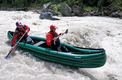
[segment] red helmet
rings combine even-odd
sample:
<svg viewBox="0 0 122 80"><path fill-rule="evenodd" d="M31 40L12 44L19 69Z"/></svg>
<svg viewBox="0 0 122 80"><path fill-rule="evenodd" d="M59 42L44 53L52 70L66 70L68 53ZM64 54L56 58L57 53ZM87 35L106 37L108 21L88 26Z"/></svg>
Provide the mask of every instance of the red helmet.
<svg viewBox="0 0 122 80"><path fill-rule="evenodd" d="M54 29L58 28L54 25L52 25L51 24L50 29L54 28Z"/></svg>

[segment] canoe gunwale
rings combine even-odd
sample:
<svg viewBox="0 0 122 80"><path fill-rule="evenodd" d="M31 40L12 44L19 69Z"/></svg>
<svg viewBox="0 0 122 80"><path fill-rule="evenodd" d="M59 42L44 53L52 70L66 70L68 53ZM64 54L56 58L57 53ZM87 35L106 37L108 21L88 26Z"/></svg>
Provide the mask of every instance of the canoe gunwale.
<svg viewBox="0 0 122 80"><path fill-rule="evenodd" d="M22 49L22 48L26 50L30 53L35 56L43 59L46 60L54 62L59 63L66 65L75 66L75 67L90 68L100 67L104 65L106 61L106 57L105 50L101 48L102 49L87 48L83 48L75 46L65 43L60 42L62 43L61 44L69 48L72 48L74 52L63 52L59 51L51 50L47 48L44 48L40 46L30 45L32 44L27 44L27 43L25 44L21 42L20 42L17 47L21 49ZM29 36L33 39L36 39L44 41L46 40L45 38L34 36ZM11 43L12 38L12 34L11 36L12 31L8 31L8 33L7 34L10 41ZM83 52L85 51L86 51L84 55ZM77 52L74 51L76 50ZM52 60L53 59L55 60Z"/></svg>

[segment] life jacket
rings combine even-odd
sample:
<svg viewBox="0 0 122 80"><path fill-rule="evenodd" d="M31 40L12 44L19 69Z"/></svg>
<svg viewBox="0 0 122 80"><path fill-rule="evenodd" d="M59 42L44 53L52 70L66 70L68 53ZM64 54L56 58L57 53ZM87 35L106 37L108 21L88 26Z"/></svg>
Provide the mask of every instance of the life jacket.
<svg viewBox="0 0 122 80"><path fill-rule="evenodd" d="M26 26L25 24L23 28L23 25L22 28L19 29L20 28L16 28L16 30L18 30L18 34L17 39L20 39L25 32L25 26ZM16 33L16 32L15 31L15 33ZM25 36L24 35L24 37L25 37Z"/></svg>
<svg viewBox="0 0 122 80"><path fill-rule="evenodd" d="M53 38L58 36L60 35L56 32L51 32L51 31L47 33L46 37L46 41L47 45L51 45L53 43L51 42ZM60 41L58 37L56 41L56 42L60 43Z"/></svg>
<svg viewBox="0 0 122 80"><path fill-rule="evenodd" d="M18 32L19 36L18 34L17 39L20 39L25 32L25 29L26 25L22 25L22 28L18 29L20 28L16 28L16 30L18 30L19 34ZM27 35L23 36L25 37L29 36Z"/></svg>
<svg viewBox="0 0 122 80"><path fill-rule="evenodd" d="M57 38L56 43L58 46L60 43L60 42L59 38ZM57 37L59 36L55 33L51 33L53 36L54 37L52 38Z"/></svg>
<svg viewBox="0 0 122 80"><path fill-rule="evenodd" d="M16 39L20 39L25 32L25 30L31 31L30 30L30 28L28 26L24 25L22 25L22 28L16 28L14 34L13 33L12 44L10 45L14 46L16 41ZM22 38L24 38L28 37L28 34L24 34L26 35Z"/></svg>

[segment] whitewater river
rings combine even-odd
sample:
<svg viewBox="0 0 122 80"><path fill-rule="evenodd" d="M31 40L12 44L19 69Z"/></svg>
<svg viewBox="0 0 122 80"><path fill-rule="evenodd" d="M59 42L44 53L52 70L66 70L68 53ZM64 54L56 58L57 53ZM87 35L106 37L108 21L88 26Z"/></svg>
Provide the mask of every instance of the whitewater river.
<svg viewBox="0 0 122 80"><path fill-rule="evenodd" d="M57 17L61 19L62 20L53 21L45 19L43 20L39 19L39 14L32 12L12 11L0 11L0 80L122 80L122 19L105 17ZM62 42L64 42L77 46L81 47L98 48L103 48L106 50L107 60L105 65L101 67L97 68L76 68L50 62L42 60L32 56L27 53L26 53L16 50L12 52L9 59L5 59L3 58L7 55L11 48L9 41L7 37L7 31L14 31L16 27L15 24L16 21L21 21L23 25L24 24L28 25L31 29L31 30L28 35L35 36L45 37L46 33L50 30L49 28L52 23L58 27L57 31L58 33L63 32L67 29L69 30L69 33L61 37L60 38Z"/></svg>

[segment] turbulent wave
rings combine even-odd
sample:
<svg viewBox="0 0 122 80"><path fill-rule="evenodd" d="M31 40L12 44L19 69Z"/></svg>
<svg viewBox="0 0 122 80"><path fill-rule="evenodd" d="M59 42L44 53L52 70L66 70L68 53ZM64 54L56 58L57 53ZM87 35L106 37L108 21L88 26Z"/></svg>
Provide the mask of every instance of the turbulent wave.
<svg viewBox="0 0 122 80"><path fill-rule="evenodd" d="M57 17L61 19L57 21L46 20L48 19L40 20L39 18L39 14L29 11L31 12L13 11L0 11L0 18L1 16L0 25L1 29L0 34L0 46L0 76L1 74L0 80L41 80L39 79L46 80L121 80L122 78L122 69L121 71L122 65L122 52L122 25L122 21L121 19L105 17ZM60 38L62 42L64 42L77 46L82 47L99 48L103 48L106 50L107 60L106 64L102 67L98 68L78 68L66 66L46 61L42 60L23 52L16 50L11 54L9 59L7 60L4 59L4 55L5 57L9 51L11 47L9 42L7 38L7 31L14 31L16 27L15 24L16 21L21 21L23 25L24 24L28 25L31 29L31 30L28 35L34 36L38 36L45 37L46 33L50 30L49 27L52 24L56 25L58 28L56 31L59 33L64 32L67 28L69 31L69 33L64 35Z"/></svg>

